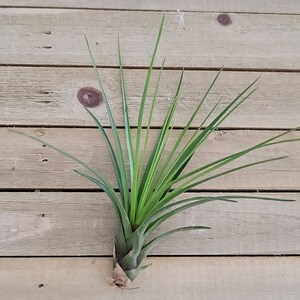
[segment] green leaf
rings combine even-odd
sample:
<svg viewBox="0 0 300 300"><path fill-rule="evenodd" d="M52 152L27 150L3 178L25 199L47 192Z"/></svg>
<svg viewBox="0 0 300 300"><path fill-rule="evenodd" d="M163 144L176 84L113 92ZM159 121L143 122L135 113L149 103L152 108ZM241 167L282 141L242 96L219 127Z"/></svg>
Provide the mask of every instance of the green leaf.
<svg viewBox="0 0 300 300"><path fill-rule="evenodd" d="M147 215L139 227L130 235L128 239L133 240L131 241L135 240L137 235L139 236L143 236L145 240L150 233L150 232L154 230L155 221L156 223L160 218L164 218L161 223L165 220L177 213L181 212L182 211L178 210L172 214L172 212L166 213L169 215L165 216L161 216L161 214L168 210L174 206L175 206L189 202L196 202L195 205L198 205L213 201L219 200L229 202L236 202L236 201L228 199L221 199L221 197L212 197L207 196L203 197L198 197L180 200L164 206L162 207L158 210L153 213ZM189 208L188 206L186 209Z"/></svg>
<svg viewBox="0 0 300 300"><path fill-rule="evenodd" d="M234 199L250 199L261 200L286 202L296 201L292 199L283 199L272 197L255 196L235 195L221 195L219 196L215 196L207 197L209 196L198 197L194 197L174 202L168 205L166 205L151 217L151 225L149 226L145 235L145 238L154 230L160 225L171 217L185 210L195 206L213 201L238 202ZM161 215L162 212L171 208L175 206L182 205L180 204L185 204L163 215ZM156 216L160 216L157 219Z"/></svg>
<svg viewBox="0 0 300 300"><path fill-rule="evenodd" d="M162 170L166 170L166 168L170 162L179 146L180 145L182 140L186 134L192 123L199 111L210 92L218 78L223 68L217 73L217 74L210 85L206 92L197 106L184 128L181 132L177 140L170 153L165 161L163 165ZM215 109L217 105L211 110L211 111L200 126L199 127L196 133L197 133L214 110ZM217 103L218 105L221 99L220 99L218 103ZM156 183L160 180L158 179ZM176 177L175 175L173 178Z"/></svg>
<svg viewBox="0 0 300 300"><path fill-rule="evenodd" d="M50 148L71 159L81 165L92 173L98 178L101 180L107 182L105 183L111 187L109 183L106 180L98 171L87 164L70 153L55 146L42 139L36 137L20 131L18 130L13 129L9 129L9 131L25 136L40 143L45 145Z"/></svg>
<svg viewBox="0 0 300 300"><path fill-rule="evenodd" d="M281 156L283 157L278 157L270 159L258 161L253 163L245 164L240 166L220 173L190 184L182 184L184 185L178 187L171 192L159 202L155 209L158 210L174 198L188 190L203 183L208 181L225 175L231 173L235 172L242 169L250 167L256 165L274 161L279 160L286 158L288 157L286 156Z"/></svg>
<svg viewBox="0 0 300 300"><path fill-rule="evenodd" d="M116 212L118 212L121 220L125 238L126 238L131 235L132 232L131 227L130 220L129 222L128 216L124 208L118 198L115 192L112 188L107 188L107 186L97 179L94 178L80 171L76 170L74 170L75 172L85 178L99 186L99 187L105 191L111 200L114 206Z"/></svg>
<svg viewBox="0 0 300 300"><path fill-rule="evenodd" d="M164 151L167 140L168 134L171 130L169 128L173 118L178 102L179 98L179 94L181 89L183 77L183 70L182 70L180 78L175 96L171 106L165 119L163 126L161 130L156 144L152 152L153 154L148 162L143 178L140 189L141 191L139 198L140 198L138 208L138 213L136 223L139 224L138 219L139 215L143 212L143 208L145 204L149 192L151 192L151 188L154 177L158 166Z"/></svg>
<svg viewBox="0 0 300 300"><path fill-rule="evenodd" d="M127 254L126 251L126 241L124 231L121 220L119 215L117 215L116 218L116 227L117 225L116 232L115 241L114 245L115 247L114 251L117 253L115 253L116 259L118 262ZM115 268L115 264L114 262L114 266Z"/></svg>
<svg viewBox="0 0 300 300"><path fill-rule="evenodd" d="M138 190L139 184L138 179L138 175L140 156L140 146L141 138L142 122L144 114L144 109L147 96L148 92L148 89L152 71L154 64L156 54L160 39L164 22L165 15L163 15L160 26L154 49L152 56L146 79L142 98L139 112L137 132L136 143L135 159L134 170L134 175L132 188L131 195L131 204L130 219L133 224L135 223L136 214L136 210L138 205Z"/></svg>
<svg viewBox="0 0 300 300"><path fill-rule="evenodd" d="M206 203L218 200L220 201L231 202L236 202L236 201L229 199L224 198L221 196L218 197L199 197L199 200L196 200L197 197L183 200L175 202L165 206L162 208L155 214L150 218L151 220L150 226L147 229L145 234L144 234L146 239L147 238L151 232L155 230L161 224L166 221L173 216L195 206L197 206ZM174 206L178 206L179 204L183 204L185 205L183 205L175 209L174 209L163 215L161 215L162 212L169 209ZM155 216L160 215L159 218ZM149 221L150 220L146 221L148 223ZM187 203L189 204L185 204L183 203Z"/></svg>
<svg viewBox="0 0 300 300"><path fill-rule="evenodd" d="M112 130L115 144L116 146L116 150L119 168L120 169L122 185L121 184L122 194L124 198L124 203L129 203L128 187L128 183L126 170L124 158L119 136L118 132L110 107L100 76L97 68L95 62L87 37L85 35L85 38L92 64L100 89L103 97L103 101L105 105L108 115Z"/></svg>
<svg viewBox="0 0 300 300"><path fill-rule="evenodd" d="M123 200L123 204L125 208L126 211L128 211L128 202L124 203L124 198L122 186L122 179L120 170L118 162L114 151L111 143L103 127L100 122L94 115L90 110L85 107L86 110L92 118L97 126L106 143L107 147L109 151L110 156L113 166L115 175L117 180L121 195L121 199Z"/></svg>
<svg viewBox="0 0 300 300"><path fill-rule="evenodd" d="M137 264L137 259L140 252L144 244L145 239L144 238L143 232L137 230L127 237L126 242L126 248L127 254L121 259L120 264L125 271L128 270L136 269L138 265Z"/></svg>
<svg viewBox="0 0 300 300"><path fill-rule="evenodd" d="M221 197L224 199L246 199L263 200L271 201L286 202L293 202L297 200L293 199L285 199L272 197L254 196L236 195L225 195Z"/></svg>
<svg viewBox="0 0 300 300"><path fill-rule="evenodd" d="M132 269L132 270L125 271L126 274L130 279L132 281L138 276L140 272L145 270L147 268L153 264L148 264L146 265L137 267L136 269Z"/></svg>
<svg viewBox="0 0 300 300"><path fill-rule="evenodd" d="M144 159L148 143L149 136L152 119L154 108L156 102L157 94L159 86L161 79L162 72L164 67L165 59L164 57L159 73L156 85L154 95L152 99L152 102L147 126L146 135L144 143L144 147L143 149L139 172L138 177L139 179L141 175L144 163ZM154 152L152 152L151 159L149 160L153 160L154 154ZM141 187L141 189L144 183L145 182L142 182ZM148 173L150 167L150 165L147 170Z"/></svg>
<svg viewBox="0 0 300 300"><path fill-rule="evenodd" d="M160 241L169 236L175 233L182 231L198 230L207 229L211 229L210 227L204 226L186 226L188 227L183 227L175 229L172 230L163 234L162 234L155 238L147 244L145 245L141 251L137 261L138 265L142 263L149 253Z"/></svg>
<svg viewBox="0 0 300 300"><path fill-rule="evenodd" d="M298 129L299 128L294 128L266 140L248 148L241 151L225 157L205 165L193 170L178 178L169 182L169 183L165 185L161 191L157 190L156 194L165 196L165 192L169 190L173 185L185 179L190 177L195 174L197 174L187 182L192 183L196 179L216 170L225 165L236 160L241 157L253 151L258 149L276 144L284 143L289 142L299 141L299 139L294 139L282 140L274 142L273 141L286 135Z"/></svg>
<svg viewBox="0 0 300 300"><path fill-rule="evenodd" d="M159 197L155 197L152 194L152 201L148 201L143 211L143 216L140 217L143 219L156 203L158 201L162 198L164 198L171 188L174 183L173 184L173 180L177 182L177 178L186 166L191 158L193 156L191 156L173 177L171 181L163 187L164 191L161 193ZM203 126L204 125L206 121L214 111L222 99L222 97L221 97L218 102L217 102L201 124L195 132L191 138L190 140L191 142ZM159 185L162 179L165 176L164 171L158 176L157 175L157 179L154 183L153 190L153 194L156 189L155 193L157 194L159 190ZM162 170L167 170L167 166L171 159L171 157L168 157L165 164L163 165ZM186 143L188 144L181 150L184 151L188 145L190 143ZM169 156L173 156L173 151L172 151Z"/></svg>
<svg viewBox="0 0 300 300"><path fill-rule="evenodd" d="M235 108L235 104L242 98L241 102L248 98L251 93L243 98L241 97L259 80L257 79L253 82L228 105L201 133L192 141L188 142L188 143L184 150L179 154L177 158L173 164L170 168L165 177L161 180L159 185L157 189L158 190L163 186L169 182L177 175L179 170L183 171L182 166L186 165L186 162L189 161L197 149L208 136L223 117L230 114L231 110Z"/></svg>
<svg viewBox="0 0 300 300"><path fill-rule="evenodd" d="M118 52L119 62L120 74L121 90L123 105L124 117L125 125L126 139L127 149L129 161L130 168L131 188L132 188L133 179L134 171L134 158L132 145L132 141L130 127L129 117L128 113L128 109L126 93L124 76L122 60L121 53L120 40L118 35Z"/></svg>

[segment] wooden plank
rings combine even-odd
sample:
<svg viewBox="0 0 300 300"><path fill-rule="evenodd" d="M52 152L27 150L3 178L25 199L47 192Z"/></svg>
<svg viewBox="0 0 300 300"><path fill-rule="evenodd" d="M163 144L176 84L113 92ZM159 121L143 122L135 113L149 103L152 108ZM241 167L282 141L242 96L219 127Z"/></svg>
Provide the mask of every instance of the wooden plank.
<svg viewBox="0 0 300 300"><path fill-rule="evenodd" d="M121 37L125 66L147 66L155 41L162 13L156 12L72 10L64 9L23 9L1 8L0 28L4 33L1 37L0 64L10 64L85 65L90 64L90 58L84 40L83 33L88 36L97 64L117 66L117 34L119 33ZM232 24L226 27L217 22L218 13L186 13L182 16L175 13L167 13L165 26L161 44L157 55L156 66L160 64L164 56L168 57L166 67L179 67L208 68L225 66L229 68L278 69L300 70L299 50L300 40L300 15L285 15L231 14Z"/></svg>
<svg viewBox="0 0 300 300"><path fill-rule="evenodd" d="M111 255L112 244L115 228L112 207L105 193L70 193L56 192L17 193L1 192L0 197L0 256L91 255ZM210 226L211 230L195 231L173 235L161 243L153 250L152 255L210 255L287 254L300 254L300 228L299 223L300 193L263 193L259 195L284 199L295 199L295 202L274 202L258 200L241 200L237 203L214 202L206 204L184 212L170 219L159 228L153 236L181 226L200 225ZM179 198L194 197L201 194L187 193Z"/></svg>
<svg viewBox="0 0 300 300"><path fill-rule="evenodd" d="M111 258L103 258L75 258L9 259L0 259L0 298L6 300L65 299L114 300L155 299L182 299L195 300L201 298L209 300L224 299L238 300L242 299L253 300L272 300L276 299L295 300L299 298L300 259L296 257L251 257L246 258L228 257L179 257L177 258L148 258L153 265L146 270L133 282L132 287L139 287L135 289L127 289L123 290L110 286L108 282L111 272Z"/></svg>
<svg viewBox="0 0 300 300"><path fill-rule="evenodd" d="M233 0L226 0L222 1L218 0L167 0L162 1L156 0L149 1L143 0L136 1L130 0L117 0L113 1L107 0L100 0L96 1L90 0L48 0L46 3L41 0L13 0L9 1L5 0L0 0L0 6L31 7L79 8L110 9L142 10L169 10L174 11L178 10L187 11L195 11L210 12L208 11L241 12L268 13L289 13L293 14L300 13L300 8L299 1L295 0L286 0L283 2L280 0L266 0L262 2L258 0L249 1Z"/></svg>
<svg viewBox="0 0 300 300"><path fill-rule="evenodd" d="M0 188L31 188L35 189L48 188L70 189L75 188L95 188L95 186L79 176L72 170L81 168L76 163L26 137L10 132L5 128L0 129L0 158L1 174ZM259 150L223 168L223 171L244 164L260 160L282 156L289 156L287 159L256 166L207 182L198 188L219 190L230 189L251 189L294 190L299 189L300 158L300 150L298 142L289 144L277 145ZM42 137L49 142L58 146L70 152L99 169L102 174L108 178L111 182L115 182L109 156L104 141L99 138L100 134L97 129L69 128L28 128L22 130L30 134ZM260 131L242 130L240 131L219 131L211 135L193 157L186 170L190 170L249 147L280 133L276 131ZM145 155L149 156L158 135L158 130L152 130L149 139L149 143ZM170 151L181 131L176 129L171 134L166 148L166 152ZM299 138L300 132L290 133L290 138ZM120 130L121 140L125 143L124 130ZM189 138L195 132L191 130L188 134ZM111 139L111 131L107 130Z"/></svg>
<svg viewBox="0 0 300 300"><path fill-rule="evenodd" d="M5 125L34 125L93 126L93 122L77 100L77 91L84 86L98 86L92 68L48 68L0 67L0 124ZM300 76L296 73L266 73L261 74L261 78L257 84L258 88L254 95L245 102L242 107L223 123L224 127L241 128L290 128L298 125L300 112L300 107L296 95L300 95ZM222 95L225 98L219 108L223 108L259 75L254 72L223 72L203 107L192 125L198 126ZM185 71L181 103L175 118L175 126L184 127L189 118L217 72L205 71ZM162 77L159 93L156 104L157 108L153 116L153 125L161 126L176 90L177 83L180 75L180 71L166 70ZM146 75L146 70L125 70L126 83L131 124L137 125L138 111ZM105 89L113 110L117 125L122 126L124 125L120 92L119 70L105 69L101 72ZM148 116L158 72L154 71L147 102L145 115ZM104 105L100 105L94 112L100 118L103 125L109 126L109 122ZM144 126L147 126L148 119L144 118Z"/></svg>

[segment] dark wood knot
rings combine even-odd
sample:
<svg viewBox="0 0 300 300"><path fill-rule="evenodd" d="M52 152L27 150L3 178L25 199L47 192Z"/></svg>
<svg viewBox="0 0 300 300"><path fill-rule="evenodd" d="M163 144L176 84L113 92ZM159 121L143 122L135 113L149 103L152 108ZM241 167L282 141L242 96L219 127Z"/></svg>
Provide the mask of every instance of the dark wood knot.
<svg viewBox="0 0 300 300"><path fill-rule="evenodd" d="M104 100L100 91L92 87L84 87L80 89L77 94L77 97L80 103L84 106L90 108L98 106Z"/></svg>
<svg viewBox="0 0 300 300"><path fill-rule="evenodd" d="M217 18L218 23L224 26L227 26L231 24L232 22L232 21L231 17L227 14L223 13L225 14L219 14Z"/></svg>

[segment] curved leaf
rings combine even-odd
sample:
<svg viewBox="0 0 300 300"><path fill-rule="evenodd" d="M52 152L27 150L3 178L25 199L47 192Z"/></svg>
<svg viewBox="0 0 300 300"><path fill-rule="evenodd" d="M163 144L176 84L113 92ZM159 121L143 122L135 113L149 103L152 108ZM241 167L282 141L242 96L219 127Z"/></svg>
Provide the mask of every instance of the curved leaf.
<svg viewBox="0 0 300 300"><path fill-rule="evenodd" d="M142 263L152 249L162 240L168 236L181 231L198 230L207 229L211 229L210 227L204 226L186 226L188 227L183 227L171 230L171 231L164 233L155 238L146 245L145 245L141 251L139 256L138 257L138 262L137 260L138 265Z"/></svg>

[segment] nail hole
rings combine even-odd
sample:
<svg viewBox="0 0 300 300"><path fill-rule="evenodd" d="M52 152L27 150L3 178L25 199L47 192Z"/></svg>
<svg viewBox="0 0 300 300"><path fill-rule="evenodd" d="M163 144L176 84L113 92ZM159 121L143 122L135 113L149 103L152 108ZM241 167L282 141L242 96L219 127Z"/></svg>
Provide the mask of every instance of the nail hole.
<svg viewBox="0 0 300 300"><path fill-rule="evenodd" d="M43 159L42 162L47 162L49 160L47 159Z"/></svg>
<svg viewBox="0 0 300 300"><path fill-rule="evenodd" d="M217 19L218 23L224 26L227 26L231 24L232 22L232 21L231 17L227 14L221 14L219 15L218 15Z"/></svg>
<svg viewBox="0 0 300 300"><path fill-rule="evenodd" d="M44 285L45 284L41 283L37 286L40 288L44 287Z"/></svg>
<svg viewBox="0 0 300 300"><path fill-rule="evenodd" d="M45 217L45 214L43 213L38 215L41 217Z"/></svg>
<svg viewBox="0 0 300 300"><path fill-rule="evenodd" d="M43 143L42 147L46 147L45 143L44 145Z"/></svg>
<svg viewBox="0 0 300 300"><path fill-rule="evenodd" d="M43 46L44 49L52 49L52 46Z"/></svg>
<svg viewBox="0 0 300 300"><path fill-rule="evenodd" d="M50 31L45 31L44 34L49 35L51 35L52 32Z"/></svg>
<svg viewBox="0 0 300 300"><path fill-rule="evenodd" d="M41 100L36 102L40 103L49 104L53 101L47 100Z"/></svg>

